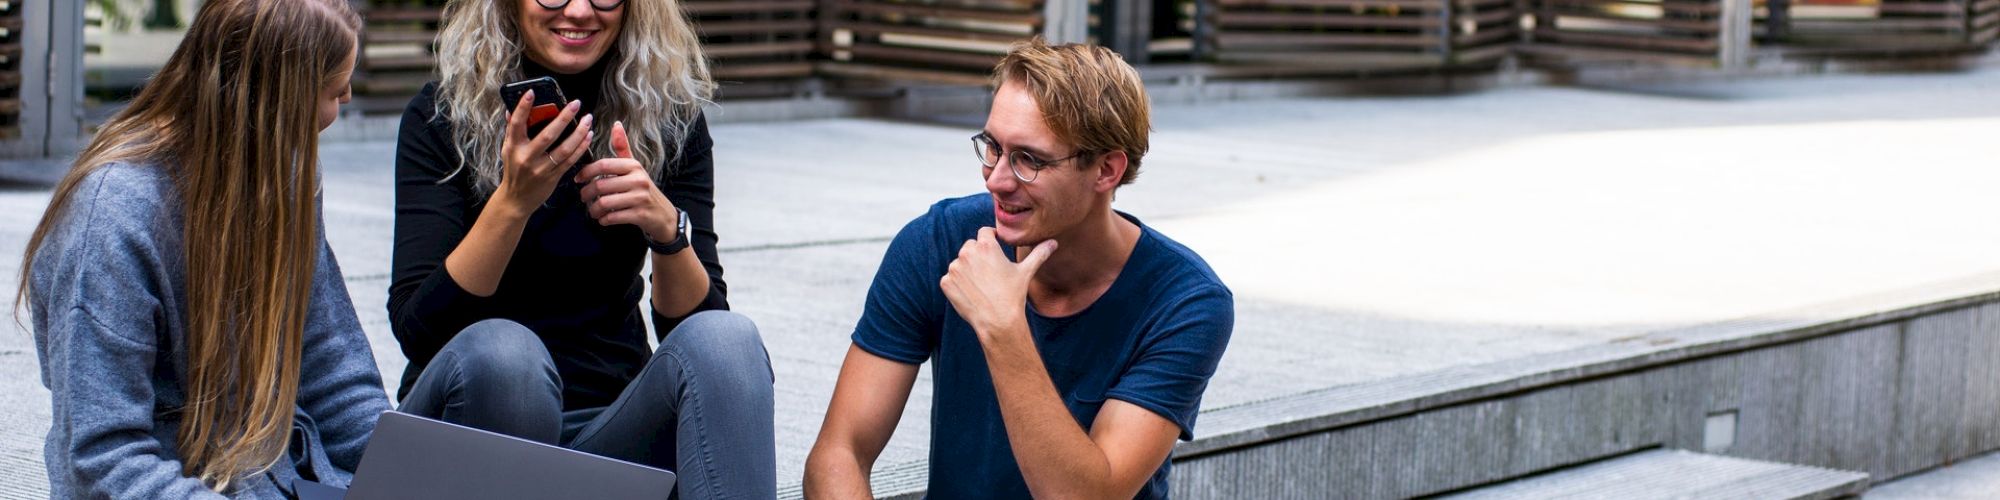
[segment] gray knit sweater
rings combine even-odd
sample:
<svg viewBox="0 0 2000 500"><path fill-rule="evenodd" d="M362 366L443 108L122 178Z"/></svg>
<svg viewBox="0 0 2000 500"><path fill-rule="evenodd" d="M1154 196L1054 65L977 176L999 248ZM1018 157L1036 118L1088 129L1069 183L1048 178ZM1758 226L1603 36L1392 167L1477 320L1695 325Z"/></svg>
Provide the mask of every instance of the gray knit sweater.
<svg viewBox="0 0 2000 500"><path fill-rule="evenodd" d="M183 475L174 444L184 399L186 286L180 212L173 184L161 167L117 164L94 171L81 183L59 224L48 236L32 264L31 309L43 381L53 395L53 423L46 437L44 454L54 498L221 498L197 480ZM247 479L226 493L235 498L285 498L297 476L345 486L380 413L389 407L370 348L355 313L322 225L320 251L303 341L301 377L290 449L268 472Z"/></svg>

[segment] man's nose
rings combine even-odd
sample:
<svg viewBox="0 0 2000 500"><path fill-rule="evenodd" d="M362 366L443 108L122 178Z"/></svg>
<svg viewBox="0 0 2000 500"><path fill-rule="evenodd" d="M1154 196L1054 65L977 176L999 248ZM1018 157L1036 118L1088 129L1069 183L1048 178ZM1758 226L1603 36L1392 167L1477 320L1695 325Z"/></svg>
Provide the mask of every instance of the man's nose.
<svg viewBox="0 0 2000 500"><path fill-rule="evenodd" d="M1006 157L1009 155L1003 155L985 178L986 188L992 192L1009 192L1019 187L1019 180L1014 174L1012 162Z"/></svg>

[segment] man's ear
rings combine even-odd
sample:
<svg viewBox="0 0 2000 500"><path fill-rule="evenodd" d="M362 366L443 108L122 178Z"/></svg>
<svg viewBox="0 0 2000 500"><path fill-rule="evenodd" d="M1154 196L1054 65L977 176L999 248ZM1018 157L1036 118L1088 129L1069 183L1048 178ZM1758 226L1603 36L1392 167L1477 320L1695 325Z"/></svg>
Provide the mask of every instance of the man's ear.
<svg viewBox="0 0 2000 500"><path fill-rule="evenodd" d="M1124 151L1112 151L1098 155L1097 166L1097 175L1093 180L1093 189L1098 192L1109 192L1116 189L1120 184L1129 165L1129 158Z"/></svg>

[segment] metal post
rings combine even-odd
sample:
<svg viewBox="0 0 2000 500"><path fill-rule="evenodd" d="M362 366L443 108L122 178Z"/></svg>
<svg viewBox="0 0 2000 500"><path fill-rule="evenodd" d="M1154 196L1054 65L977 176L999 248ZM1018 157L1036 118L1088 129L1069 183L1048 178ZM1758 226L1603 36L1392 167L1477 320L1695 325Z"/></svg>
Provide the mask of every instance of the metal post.
<svg viewBox="0 0 2000 500"><path fill-rule="evenodd" d="M1075 43L1088 42L1089 28L1088 0L1047 0L1044 4L1044 37L1049 44Z"/></svg>
<svg viewBox="0 0 2000 500"><path fill-rule="evenodd" d="M1783 41L1789 36L1790 21L1789 8L1791 4L1791 0L1767 0L1768 13L1766 23L1766 40Z"/></svg>
<svg viewBox="0 0 2000 500"><path fill-rule="evenodd" d="M1213 39L1214 30L1212 17L1214 9L1213 0L1195 0L1194 4L1193 27L1190 34L1192 41L1190 59L1197 62L1210 60L1214 52Z"/></svg>
<svg viewBox="0 0 2000 500"><path fill-rule="evenodd" d="M1101 43L1122 55L1128 63L1136 65L1149 61L1149 48L1152 35L1152 0L1109 0L1102 3L1105 11L1101 17L1103 21Z"/></svg>
<svg viewBox="0 0 2000 500"><path fill-rule="evenodd" d="M47 144L46 155L50 157L67 157L77 152L88 138L82 129L84 76L83 2L56 1L50 19L51 33L46 77L48 102L47 115Z"/></svg>
<svg viewBox="0 0 2000 500"><path fill-rule="evenodd" d="M1438 13L1438 25L1436 31L1439 37L1437 48L1441 67L1450 68L1457 65L1454 40L1457 29L1455 23L1459 8L1454 1L1448 0L1442 2L1442 6ZM1467 12L1468 17L1472 14Z"/></svg>
<svg viewBox="0 0 2000 500"><path fill-rule="evenodd" d="M1718 56L1719 67L1726 71L1739 71L1748 67L1755 43L1752 37L1753 19L1752 0L1721 0L1722 11L1720 18L1721 29L1718 34L1720 48Z"/></svg>

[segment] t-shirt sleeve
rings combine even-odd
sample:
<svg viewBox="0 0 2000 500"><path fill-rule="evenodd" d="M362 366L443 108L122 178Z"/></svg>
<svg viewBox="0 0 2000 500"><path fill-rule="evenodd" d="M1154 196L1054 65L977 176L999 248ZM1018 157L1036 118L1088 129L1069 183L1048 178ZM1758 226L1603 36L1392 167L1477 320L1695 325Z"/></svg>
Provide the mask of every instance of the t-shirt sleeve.
<svg viewBox="0 0 2000 500"><path fill-rule="evenodd" d="M943 275L943 266L938 263L943 253L938 251L938 209L907 224L892 241L868 291L862 316L852 337L853 342L863 350L890 360L910 364L920 364L927 360L936 347L945 311L945 300L937 282Z"/></svg>
<svg viewBox="0 0 2000 500"><path fill-rule="evenodd" d="M1134 363L1107 393L1106 398L1121 400L1149 410L1175 423L1181 429L1180 440L1191 440L1202 396L1229 341L1234 321L1233 297L1227 290L1217 286L1205 286L1167 304L1155 325L1145 336L1144 344Z"/></svg>

